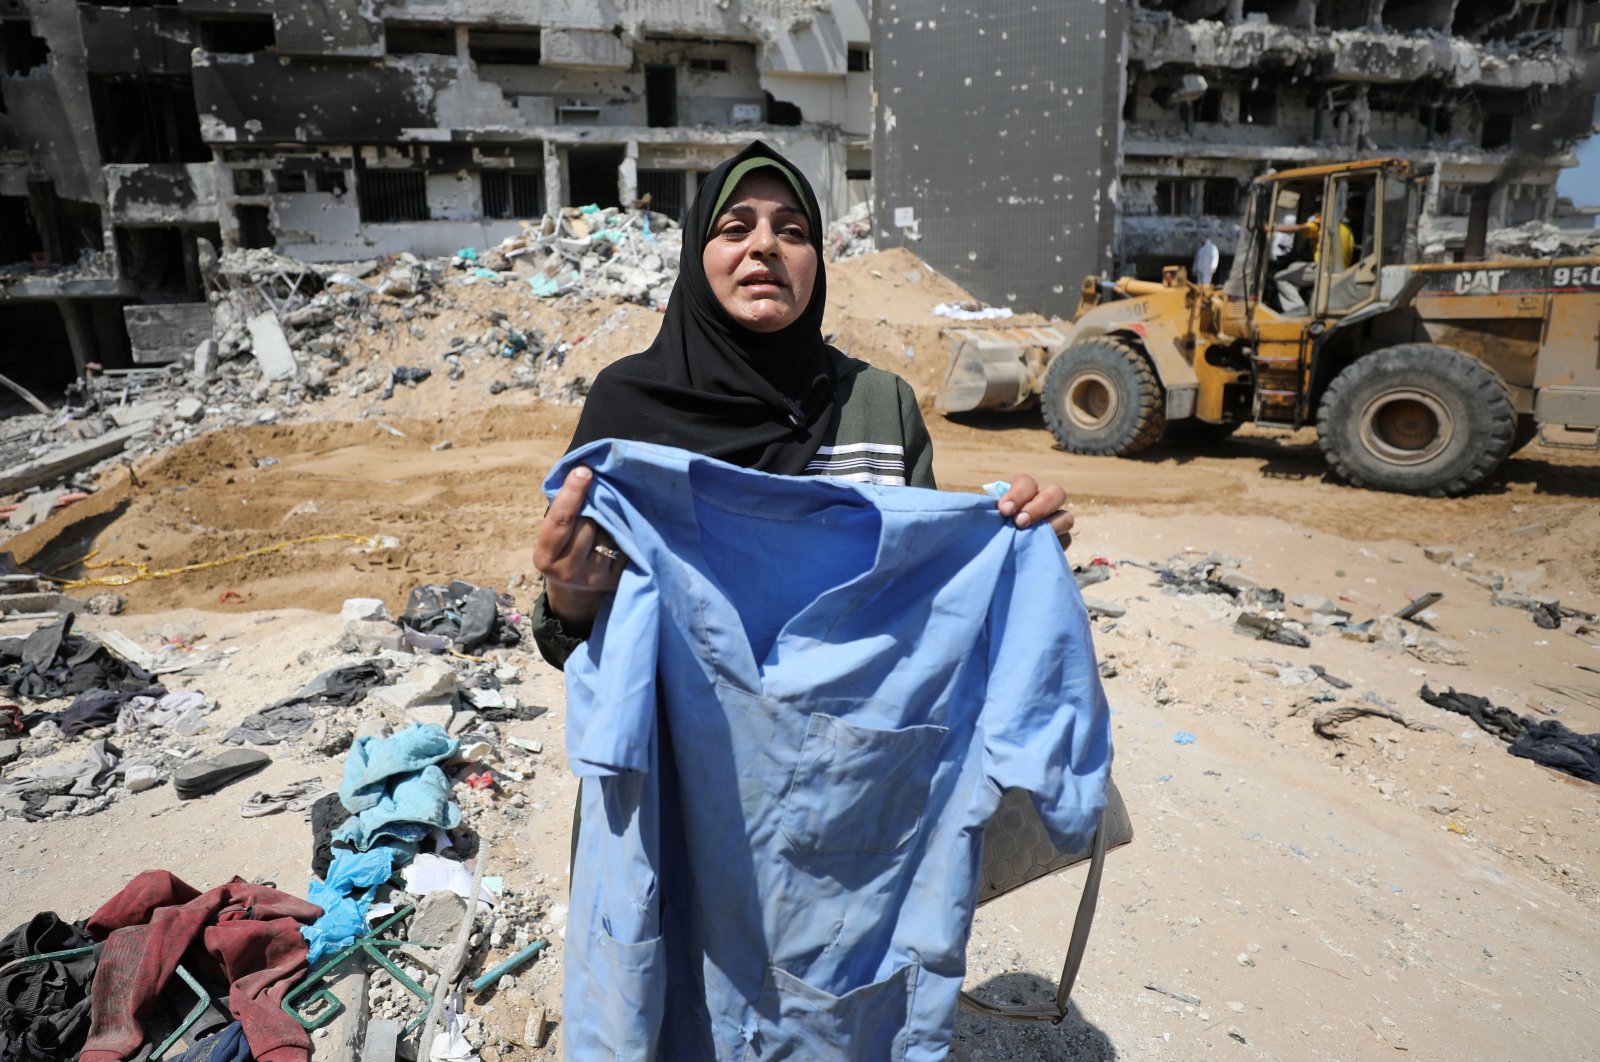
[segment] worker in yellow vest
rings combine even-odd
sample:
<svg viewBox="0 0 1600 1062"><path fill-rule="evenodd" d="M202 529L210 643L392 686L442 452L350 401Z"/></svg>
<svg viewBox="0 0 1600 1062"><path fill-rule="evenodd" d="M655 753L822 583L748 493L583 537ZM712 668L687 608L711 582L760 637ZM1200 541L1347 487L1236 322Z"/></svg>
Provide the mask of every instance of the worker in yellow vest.
<svg viewBox="0 0 1600 1062"><path fill-rule="evenodd" d="M1275 273L1274 280L1279 295L1281 312L1287 315L1301 315L1309 312L1304 296L1314 285L1321 249L1322 215L1320 211L1303 222L1268 225L1269 232L1302 236L1310 242L1313 250L1312 261L1298 261ZM1352 229L1342 219L1339 224L1340 269L1348 268L1355 262L1355 239Z"/></svg>

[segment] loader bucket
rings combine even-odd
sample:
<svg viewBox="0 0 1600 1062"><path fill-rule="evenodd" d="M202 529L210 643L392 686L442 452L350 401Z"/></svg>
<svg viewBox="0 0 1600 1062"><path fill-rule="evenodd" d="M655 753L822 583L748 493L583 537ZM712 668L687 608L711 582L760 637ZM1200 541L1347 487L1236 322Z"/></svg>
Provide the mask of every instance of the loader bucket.
<svg viewBox="0 0 1600 1062"><path fill-rule="evenodd" d="M1069 342L1071 333L1052 327L1027 328L951 328L944 333L950 345L950 361L945 378L936 397L936 408L948 414L981 410L1016 410L1035 403L1042 388L1045 367Z"/></svg>

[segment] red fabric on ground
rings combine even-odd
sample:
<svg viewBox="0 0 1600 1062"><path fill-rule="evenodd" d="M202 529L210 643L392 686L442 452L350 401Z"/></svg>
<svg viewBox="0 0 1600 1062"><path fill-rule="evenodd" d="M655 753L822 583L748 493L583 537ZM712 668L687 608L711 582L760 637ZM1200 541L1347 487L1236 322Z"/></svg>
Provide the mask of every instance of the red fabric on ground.
<svg viewBox="0 0 1600 1062"><path fill-rule="evenodd" d="M116 1062L135 1053L143 1042L145 1022L181 960L197 977L229 983L229 1007L241 1023L252 1054L259 1062L308 1062L311 1040L299 1023L281 1009L282 999L306 972L307 946L299 928L321 917L321 907L271 888L236 879L202 894L167 871L151 870L140 874L90 918L85 928L91 937L105 941L92 987L92 1026L80 1062Z"/></svg>

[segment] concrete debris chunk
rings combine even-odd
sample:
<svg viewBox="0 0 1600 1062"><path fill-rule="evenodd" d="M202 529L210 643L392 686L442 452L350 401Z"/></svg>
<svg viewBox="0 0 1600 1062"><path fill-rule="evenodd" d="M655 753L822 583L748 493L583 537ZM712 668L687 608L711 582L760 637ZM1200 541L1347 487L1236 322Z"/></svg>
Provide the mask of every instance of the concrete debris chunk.
<svg viewBox="0 0 1600 1062"><path fill-rule="evenodd" d="M341 611L341 619L346 623L372 620L393 621L383 601L375 598L351 598L344 601Z"/></svg>
<svg viewBox="0 0 1600 1062"><path fill-rule="evenodd" d="M274 313L267 310L249 319L248 326L252 353L267 380L278 380L293 377L298 367L298 363L290 347L282 327Z"/></svg>
<svg viewBox="0 0 1600 1062"><path fill-rule="evenodd" d="M177 420L189 423L195 423L202 419L204 412L204 404L198 399L191 396L184 396L177 401L172 408L173 415Z"/></svg>

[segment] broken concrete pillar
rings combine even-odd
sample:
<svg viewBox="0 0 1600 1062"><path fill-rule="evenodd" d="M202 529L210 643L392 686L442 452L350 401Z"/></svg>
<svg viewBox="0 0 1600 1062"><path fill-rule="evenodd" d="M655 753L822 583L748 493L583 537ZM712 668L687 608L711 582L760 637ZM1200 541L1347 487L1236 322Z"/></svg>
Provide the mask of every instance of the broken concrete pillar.
<svg viewBox="0 0 1600 1062"><path fill-rule="evenodd" d="M194 353L192 367L192 377L195 382L203 384L209 382L214 375L219 353L219 346L215 338L207 338L199 343Z"/></svg>
<svg viewBox="0 0 1600 1062"><path fill-rule="evenodd" d="M619 202L625 206L633 204L638 198L638 169L639 147L637 141L629 141L626 146L624 158L618 168L618 184Z"/></svg>
<svg viewBox="0 0 1600 1062"><path fill-rule="evenodd" d="M565 171L566 159L565 152L554 143L548 140L543 143L543 172L545 184L545 196L546 210L554 216L565 202Z"/></svg>
<svg viewBox="0 0 1600 1062"><path fill-rule="evenodd" d="M81 378L87 376L87 366L96 359L93 332L86 307L79 300L63 299L58 301L57 305L63 321L77 374Z"/></svg>

